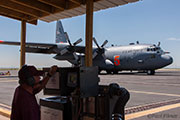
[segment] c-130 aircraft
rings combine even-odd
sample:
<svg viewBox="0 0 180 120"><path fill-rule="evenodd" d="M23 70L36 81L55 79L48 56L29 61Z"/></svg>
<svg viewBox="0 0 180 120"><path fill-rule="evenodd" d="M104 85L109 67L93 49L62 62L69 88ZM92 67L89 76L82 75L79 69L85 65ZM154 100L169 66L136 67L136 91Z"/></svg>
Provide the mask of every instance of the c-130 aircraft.
<svg viewBox="0 0 180 120"><path fill-rule="evenodd" d="M132 44L125 46L116 46L104 48L108 41L106 40L100 47L95 38L93 38L93 40L97 47L93 47L93 66L98 66L100 73L103 69L104 70L109 74L113 73L116 74L120 71L127 70L133 71L134 70L147 72L147 74L152 75L154 75L156 69L162 68L166 66L171 64L173 61L172 57L168 55L166 55L167 53L162 50L160 46L160 42L158 45L150 44L139 44L139 42L136 43L138 44ZM67 34L64 30L61 21L57 21L56 32L56 43L54 44L42 43L26 43L26 52L32 53L53 54L57 54L52 58L54 58L58 60L66 60L73 64L75 66L82 66L84 65L85 57L85 46L77 46L82 40L81 38L72 44L69 39ZM1 39L0 44L16 45L20 45L20 42L2 41Z"/></svg>

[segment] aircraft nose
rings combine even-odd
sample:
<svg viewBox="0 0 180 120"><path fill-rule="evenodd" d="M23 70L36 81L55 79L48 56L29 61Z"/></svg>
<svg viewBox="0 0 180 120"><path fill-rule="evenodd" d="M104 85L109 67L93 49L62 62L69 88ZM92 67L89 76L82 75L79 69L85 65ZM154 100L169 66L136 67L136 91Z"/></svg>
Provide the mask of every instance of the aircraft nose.
<svg viewBox="0 0 180 120"><path fill-rule="evenodd" d="M173 60L173 58L171 56L167 55L163 55L161 56L164 61L166 65L172 64Z"/></svg>

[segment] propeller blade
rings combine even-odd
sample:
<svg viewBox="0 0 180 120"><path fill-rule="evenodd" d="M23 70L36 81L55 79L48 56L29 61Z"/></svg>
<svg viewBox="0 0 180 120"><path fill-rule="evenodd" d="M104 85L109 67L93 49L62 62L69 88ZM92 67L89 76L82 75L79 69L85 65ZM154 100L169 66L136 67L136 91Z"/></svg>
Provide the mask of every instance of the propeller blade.
<svg viewBox="0 0 180 120"><path fill-rule="evenodd" d="M106 57L104 53L102 55L105 60L106 58Z"/></svg>
<svg viewBox="0 0 180 120"><path fill-rule="evenodd" d="M108 40L105 40L103 44L100 46L103 47L108 43Z"/></svg>
<svg viewBox="0 0 180 120"><path fill-rule="evenodd" d="M92 58L94 59L98 54L96 50L93 54Z"/></svg>
<svg viewBox="0 0 180 120"><path fill-rule="evenodd" d="M93 40L97 47L100 49L100 47L97 42L95 38L93 36Z"/></svg>
<svg viewBox="0 0 180 120"><path fill-rule="evenodd" d="M75 42L72 44L75 46L81 42L82 42L82 38L79 39Z"/></svg>
<svg viewBox="0 0 180 120"><path fill-rule="evenodd" d="M105 40L103 44L102 43L101 47L99 46L95 38L93 36L93 40L95 44L96 44L98 48L93 54L93 60L98 54L102 54L103 58L105 58L104 52L104 48L103 48L108 42L108 40Z"/></svg>
<svg viewBox="0 0 180 120"><path fill-rule="evenodd" d="M65 31L65 36L70 46L72 46L72 45L66 32Z"/></svg>
<svg viewBox="0 0 180 120"><path fill-rule="evenodd" d="M70 46L72 47L72 45L69 39L67 40Z"/></svg>
<svg viewBox="0 0 180 120"><path fill-rule="evenodd" d="M160 42L158 42L158 46L160 46Z"/></svg>

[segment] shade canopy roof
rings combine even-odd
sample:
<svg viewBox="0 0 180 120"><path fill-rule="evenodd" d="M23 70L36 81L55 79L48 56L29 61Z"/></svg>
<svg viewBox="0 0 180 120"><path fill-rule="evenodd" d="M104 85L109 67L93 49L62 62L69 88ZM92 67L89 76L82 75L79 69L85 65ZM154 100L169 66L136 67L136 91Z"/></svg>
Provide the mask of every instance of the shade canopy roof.
<svg viewBox="0 0 180 120"><path fill-rule="evenodd" d="M0 0L0 15L4 16L18 20L24 20L32 24L37 24L37 21L38 19L43 21L50 22L61 19L66 18L68 18L85 14L86 12L86 0ZM110 8L126 4L138 1L140 0L94 0L94 11Z"/></svg>

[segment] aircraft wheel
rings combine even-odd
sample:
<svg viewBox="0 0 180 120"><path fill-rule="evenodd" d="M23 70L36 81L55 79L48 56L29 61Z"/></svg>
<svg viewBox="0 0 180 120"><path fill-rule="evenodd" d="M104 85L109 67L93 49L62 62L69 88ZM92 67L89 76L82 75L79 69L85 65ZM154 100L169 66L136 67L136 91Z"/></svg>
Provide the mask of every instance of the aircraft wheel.
<svg viewBox="0 0 180 120"><path fill-rule="evenodd" d="M101 70L98 70L98 74L102 73L101 72Z"/></svg>
<svg viewBox="0 0 180 120"><path fill-rule="evenodd" d="M113 74L118 74L118 71L113 71Z"/></svg>
<svg viewBox="0 0 180 120"><path fill-rule="evenodd" d="M110 70L106 70L107 74L111 74L111 71Z"/></svg>
<svg viewBox="0 0 180 120"><path fill-rule="evenodd" d="M147 70L147 74L150 75L154 75L155 74L155 70Z"/></svg>

